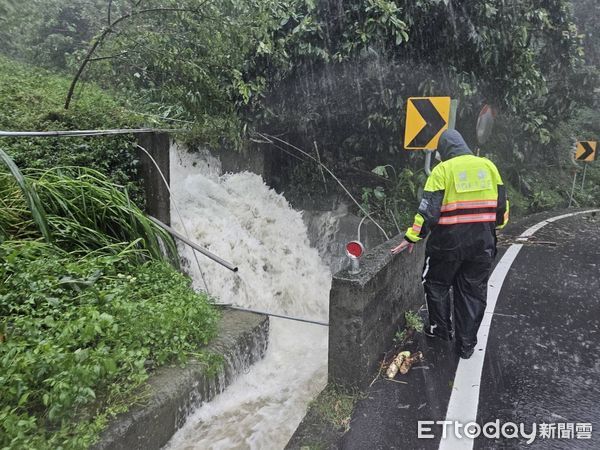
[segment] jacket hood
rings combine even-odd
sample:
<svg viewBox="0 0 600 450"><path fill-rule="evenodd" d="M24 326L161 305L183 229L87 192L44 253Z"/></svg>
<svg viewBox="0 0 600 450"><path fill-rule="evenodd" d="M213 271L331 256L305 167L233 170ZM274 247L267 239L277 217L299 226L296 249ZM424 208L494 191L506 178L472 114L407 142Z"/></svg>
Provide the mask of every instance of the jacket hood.
<svg viewBox="0 0 600 450"><path fill-rule="evenodd" d="M446 130L441 135L439 141L437 150L440 154L442 161L445 161L457 156L469 154L473 154L461 135L457 130Z"/></svg>

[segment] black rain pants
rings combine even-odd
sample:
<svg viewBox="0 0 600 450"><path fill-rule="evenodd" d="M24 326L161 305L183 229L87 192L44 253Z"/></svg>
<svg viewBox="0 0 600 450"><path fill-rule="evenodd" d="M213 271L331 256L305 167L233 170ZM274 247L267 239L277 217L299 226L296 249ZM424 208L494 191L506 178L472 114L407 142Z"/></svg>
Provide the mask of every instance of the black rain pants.
<svg viewBox="0 0 600 450"><path fill-rule="evenodd" d="M454 320L455 335L458 348L463 351L474 348L477 343L477 333L483 318L486 306L487 292L487 283L490 275L492 264L491 257L468 260L451 260L437 259L433 256L427 256L425 262L423 277L423 282L429 316L429 332L447 340L452 339L452 321ZM452 315L450 296L450 290L451 286L453 290L454 309Z"/></svg>

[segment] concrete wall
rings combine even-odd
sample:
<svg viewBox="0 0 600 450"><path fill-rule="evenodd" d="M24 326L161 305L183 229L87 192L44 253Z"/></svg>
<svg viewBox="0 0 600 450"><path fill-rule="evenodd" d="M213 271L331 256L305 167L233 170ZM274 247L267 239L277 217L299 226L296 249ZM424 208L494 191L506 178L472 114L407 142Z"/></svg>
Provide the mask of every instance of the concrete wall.
<svg viewBox="0 0 600 450"><path fill-rule="evenodd" d="M211 150L211 154L221 160L222 173L236 173L246 171L252 172L261 176L268 184L270 177L269 155L269 150L252 145L250 147L237 151L231 149Z"/></svg>
<svg viewBox="0 0 600 450"><path fill-rule="evenodd" d="M370 382L384 353L392 346L394 336L399 327L404 327L404 311L418 309L424 302L424 298L421 280L424 257L424 242L416 246L412 254L407 251L395 256L391 255L390 249L399 243L403 237L398 236L372 249L361 260L361 273L354 275L345 270L334 275L330 294L329 367L329 381L349 386L363 387Z"/></svg>
<svg viewBox="0 0 600 450"><path fill-rule="evenodd" d="M166 224L170 226L170 197L168 189L163 180L159 171L151 160L142 150L138 150L141 164L140 170L140 174L146 195L146 212ZM141 147L145 148L156 162L166 179L167 183L170 183L170 159L169 155L170 143L169 135L165 133L145 133L137 135L138 142Z"/></svg>
<svg viewBox="0 0 600 450"><path fill-rule="evenodd" d="M321 258L330 268L332 273L339 272L348 266L350 262L346 255L345 247L348 242L357 239L359 225L362 218L350 213L347 203L341 203L337 205L332 205L330 210L303 210L302 214L303 220L306 225L311 246L317 249ZM382 233L372 222L367 220L361 225L361 241L367 250L374 248L385 240Z"/></svg>

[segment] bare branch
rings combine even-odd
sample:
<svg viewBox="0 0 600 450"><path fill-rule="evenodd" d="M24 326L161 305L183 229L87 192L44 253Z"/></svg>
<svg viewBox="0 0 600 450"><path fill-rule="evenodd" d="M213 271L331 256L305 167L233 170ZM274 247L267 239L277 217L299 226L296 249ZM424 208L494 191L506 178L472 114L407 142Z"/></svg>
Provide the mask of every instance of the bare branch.
<svg viewBox="0 0 600 450"><path fill-rule="evenodd" d="M64 109L68 109L74 93L77 84L83 72L89 63L94 60L93 55L100 45L101 46L107 36L113 31L115 26L128 19L136 17L145 14L160 12L190 12L200 14L199 9L179 8L150 8L137 11L132 11L120 17L103 29L99 36L94 40L72 81L65 101ZM200 7L206 4L210 0L206 0L199 5ZM142 0L139 0L136 4L136 6L140 4Z"/></svg>

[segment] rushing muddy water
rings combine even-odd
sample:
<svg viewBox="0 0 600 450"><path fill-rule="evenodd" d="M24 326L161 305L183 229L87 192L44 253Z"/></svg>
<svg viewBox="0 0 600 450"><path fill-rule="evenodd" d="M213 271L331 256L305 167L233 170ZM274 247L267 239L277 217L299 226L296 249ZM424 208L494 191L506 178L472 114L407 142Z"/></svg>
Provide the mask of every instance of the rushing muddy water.
<svg viewBox="0 0 600 450"><path fill-rule="evenodd" d="M207 155L190 154L174 146L171 152L171 182L176 208L172 205L172 221L175 227L214 253L238 266L237 275L198 254L202 274L189 248L180 248L186 266L197 289L207 290L220 301L261 310L326 321L331 277L330 269L322 262L316 249L311 248L301 213L293 210L284 197L269 189L258 175L246 172L221 176L219 161ZM271 318L269 346L264 359L255 365L212 401L202 405L192 414L166 447L171 450L248 448L255 449L280 449L284 447L302 418L309 402L326 384L327 344L327 327Z"/></svg>

